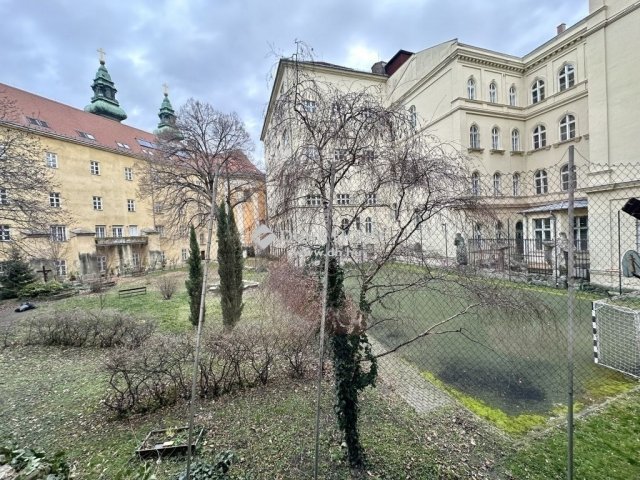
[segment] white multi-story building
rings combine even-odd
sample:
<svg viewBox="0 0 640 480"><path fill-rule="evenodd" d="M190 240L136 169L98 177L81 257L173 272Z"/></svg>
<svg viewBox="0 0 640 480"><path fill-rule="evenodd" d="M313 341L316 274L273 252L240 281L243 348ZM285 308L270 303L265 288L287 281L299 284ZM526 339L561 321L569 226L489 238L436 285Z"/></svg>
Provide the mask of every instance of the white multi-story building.
<svg viewBox="0 0 640 480"><path fill-rule="evenodd" d="M470 194L489 198L497 215L492 224L471 224L462 234L472 241L479 238L492 239L508 236L520 242L518 248L530 239L532 249L544 250L544 246L568 231L566 193L569 188L568 147L574 145L577 178L575 234L577 251L584 252L578 262L583 270L589 269L592 282L610 285L618 285L620 253L639 246L638 228L635 220L624 213L618 221L618 212L630 197L640 196L640 140L637 117L640 106L640 84L637 79L640 68L634 60L633 45L640 45L640 2L631 0L589 0L589 16L569 28L560 25L552 39L522 57L491 51L452 40L415 53L401 50L388 61L375 64L369 73L320 62L302 63L305 73L349 91L368 89L377 93L384 104L402 103L416 117L418 133L429 133L455 146L470 158ZM262 133L267 169L277 161L281 146L269 141L275 104L294 65L291 60L280 60ZM453 240L459 226L451 226L442 244L428 247L454 252ZM289 232L296 230L295 225L289 225ZM285 240L281 234L280 247Z"/></svg>

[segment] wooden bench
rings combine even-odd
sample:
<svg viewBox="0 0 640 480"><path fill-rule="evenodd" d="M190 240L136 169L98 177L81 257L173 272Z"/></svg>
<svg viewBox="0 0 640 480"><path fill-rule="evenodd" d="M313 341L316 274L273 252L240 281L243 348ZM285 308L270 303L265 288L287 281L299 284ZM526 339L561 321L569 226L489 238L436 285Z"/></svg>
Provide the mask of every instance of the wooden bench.
<svg viewBox="0 0 640 480"><path fill-rule="evenodd" d="M138 287L126 289L122 289L118 291L119 298L120 297L126 297L130 296L146 294L147 292L147 287L145 286L141 286L143 287Z"/></svg>

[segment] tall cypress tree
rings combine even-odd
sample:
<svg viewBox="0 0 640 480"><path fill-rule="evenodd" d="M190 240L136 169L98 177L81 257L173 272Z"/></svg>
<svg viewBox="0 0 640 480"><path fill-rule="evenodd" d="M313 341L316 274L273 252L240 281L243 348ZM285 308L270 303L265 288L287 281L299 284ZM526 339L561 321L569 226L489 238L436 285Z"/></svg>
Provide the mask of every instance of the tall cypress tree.
<svg viewBox="0 0 640 480"><path fill-rule="evenodd" d="M22 288L36 280L34 272L28 262L24 260L18 248L13 247L9 254L9 258L5 263L4 273L0 277L1 291L0 298L14 298L18 296Z"/></svg>
<svg viewBox="0 0 640 480"><path fill-rule="evenodd" d="M243 284L242 280L243 268L242 246L233 211L229 205L228 212L224 202L219 206L218 225L218 271L220 279L221 306L223 318L223 323L225 330L231 330L239 322L243 309Z"/></svg>
<svg viewBox="0 0 640 480"><path fill-rule="evenodd" d="M190 307L190 321L194 326L198 326L199 316L199 311L202 293L203 271L199 245L197 239L194 227L190 227L190 255L188 260L189 270L189 276L185 283L189 297ZM204 320L204 310L203 312L203 322Z"/></svg>

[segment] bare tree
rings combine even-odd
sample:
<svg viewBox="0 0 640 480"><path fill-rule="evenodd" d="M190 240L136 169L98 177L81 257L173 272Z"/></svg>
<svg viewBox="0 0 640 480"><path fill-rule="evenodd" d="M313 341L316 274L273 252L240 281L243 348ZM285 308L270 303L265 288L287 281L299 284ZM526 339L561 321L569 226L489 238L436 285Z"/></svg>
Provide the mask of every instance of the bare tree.
<svg viewBox="0 0 640 480"><path fill-rule="evenodd" d="M381 86L372 80L370 85L332 81L322 65L310 60L302 61L300 51L294 60L280 60L278 77L282 87L269 106L264 133L271 220L280 238L293 255L305 256L316 250L340 258L351 264L345 273L357 283L355 314L349 314L349 300L341 300L342 271L324 254L324 282L327 326L333 350L336 376L337 408L340 426L346 435L350 464L361 466L363 458L357 432L358 390L375 382L376 362L366 332L376 323L396 320L397 310L385 308L397 293L427 288L446 289L446 284L459 286L465 293L465 303L459 313L448 318L434 318L432 327L400 345L376 356L382 356L416 341L469 311L489 305L514 309L523 303L504 291L475 282L463 269L448 269L440 260L442 253L425 251L422 244L423 229L432 232L445 220L454 225L493 216L471 192L468 159L455 147L423 131L419 132L415 114L399 103L383 104ZM414 275L399 275L388 265L394 261L422 265Z"/></svg>
<svg viewBox="0 0 640 480"><path fill-rule="evenodd" d="M49 228L61 216L60 209L52 208L49 199L49 193L57 191L57 185L51 168L47 167L44 150L36 132L24 123L24 117L18 109L14 101L8 98L0 90L0 222L3 232L3 240L10 238L13 244L24 250L28 245L20 241L25 234L48 232ZM5 253L4 249L8 244L0 240L0 253Z"/></svg>

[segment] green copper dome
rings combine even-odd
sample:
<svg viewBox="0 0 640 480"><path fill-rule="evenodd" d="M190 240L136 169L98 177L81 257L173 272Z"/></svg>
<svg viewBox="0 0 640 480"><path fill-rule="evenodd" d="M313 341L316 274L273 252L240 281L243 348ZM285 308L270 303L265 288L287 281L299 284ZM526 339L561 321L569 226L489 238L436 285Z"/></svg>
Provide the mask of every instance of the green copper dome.
<svg viewBox="0 0 640 480"><path fill-rule="evenodd" d="M91 113L115 120L119 122L127 118L126 113L120 106L116 98L117 91L107 69L106 69L104 60L100 60L100 64L91 87L94 93L90 104L85 107L84 110Z"/></svg>

